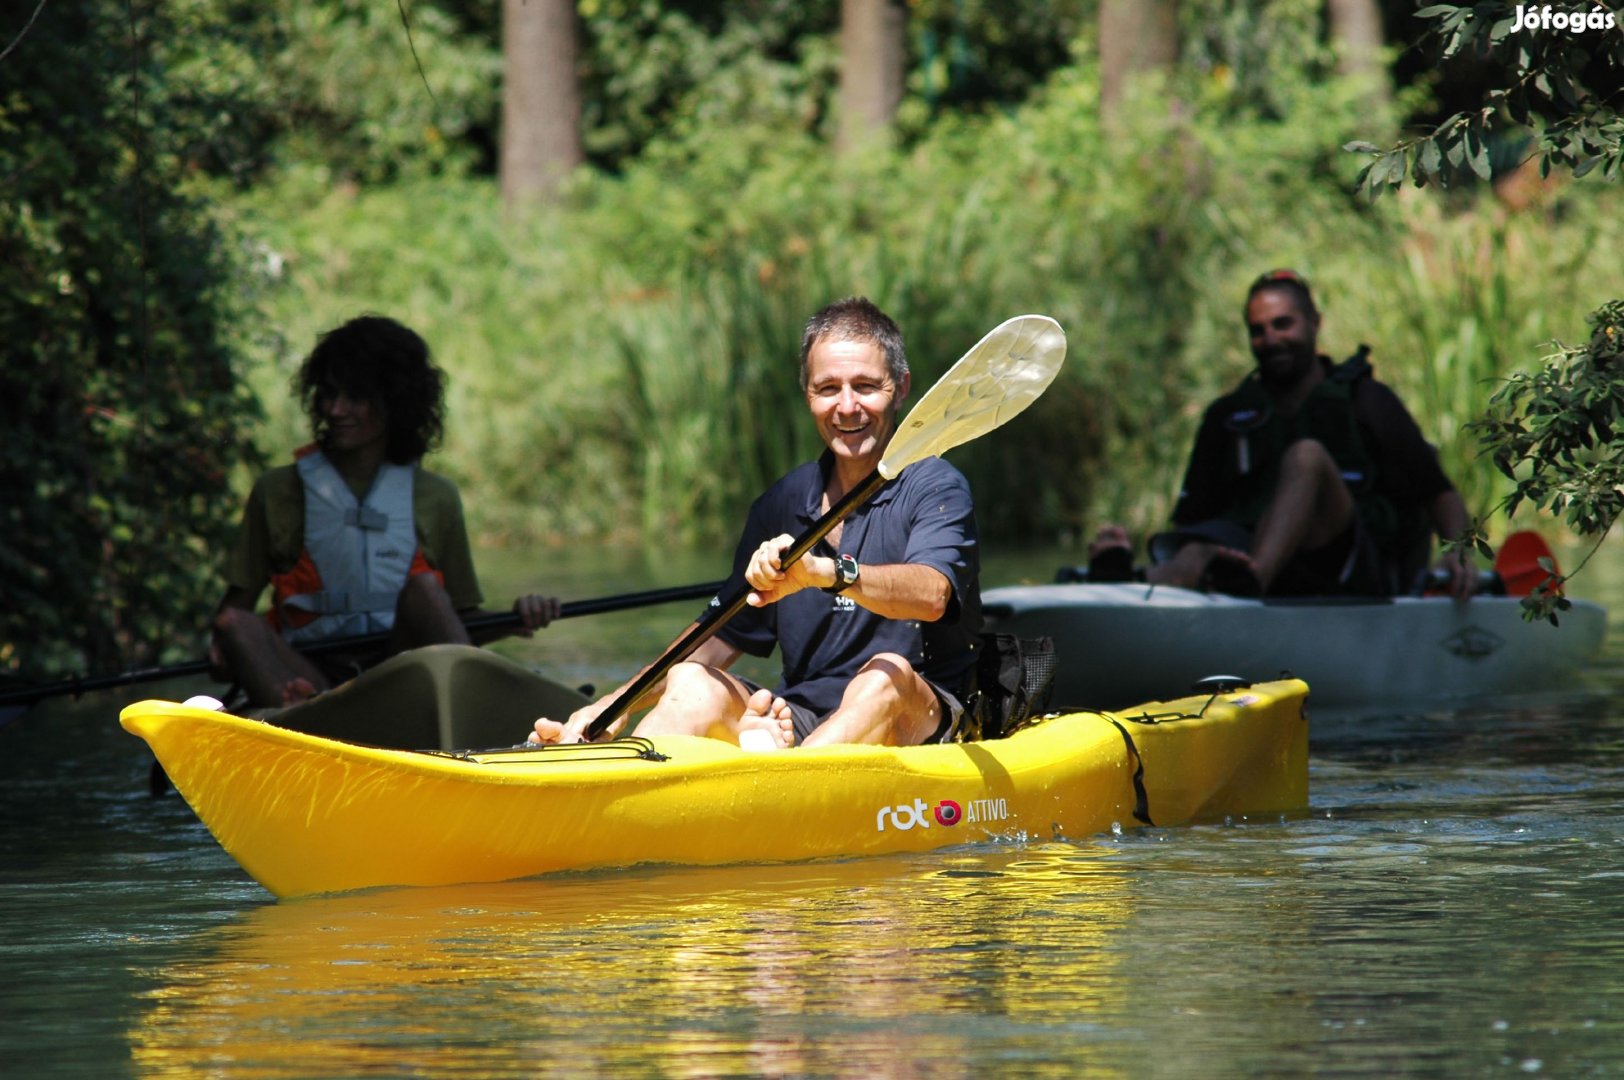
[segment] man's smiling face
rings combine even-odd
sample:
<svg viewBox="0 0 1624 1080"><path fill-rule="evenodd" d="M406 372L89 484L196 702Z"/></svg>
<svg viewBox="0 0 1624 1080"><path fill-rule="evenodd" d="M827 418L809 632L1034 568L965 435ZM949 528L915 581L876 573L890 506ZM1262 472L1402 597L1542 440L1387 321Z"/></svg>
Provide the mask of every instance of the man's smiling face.
<svg viewBox="0 0 1624 1080"><path fill-rule="evenodd" d="M873 342L819 339L807 354L807 399L820 436L842 466L865 471L877 466L895 429L898 405L908 392L909 378L905 374L899 386L889 374L882 349Z"/></svg>

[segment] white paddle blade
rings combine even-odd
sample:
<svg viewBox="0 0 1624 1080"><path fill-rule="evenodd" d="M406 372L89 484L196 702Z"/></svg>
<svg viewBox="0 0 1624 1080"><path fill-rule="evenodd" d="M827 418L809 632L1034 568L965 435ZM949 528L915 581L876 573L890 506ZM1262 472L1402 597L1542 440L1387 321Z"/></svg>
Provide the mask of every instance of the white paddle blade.
<svg viewBox="0 0 1624 1080"><path fill-rule="evenodd" d="M888 479L894 479L905 467L927 457L937 456L997 428L1023 411L1047 389L1058 373L1066 352L1065 332L1054 319L1040 315L1023 315L1007 320L986 335L933 386L903 420L877 470Z"/></svg>

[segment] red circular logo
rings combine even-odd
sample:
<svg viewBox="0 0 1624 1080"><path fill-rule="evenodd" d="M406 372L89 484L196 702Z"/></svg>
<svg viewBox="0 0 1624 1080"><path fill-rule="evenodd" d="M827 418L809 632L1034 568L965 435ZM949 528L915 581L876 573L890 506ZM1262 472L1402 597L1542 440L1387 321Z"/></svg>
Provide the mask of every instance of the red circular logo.
<svg viewBox="0 0 1624 1080"><path fill-rule="evenodd" d="M950 800L943 800L934 808L934 815L938 825L949 826L957 824L962 819L962 809L957 802Z"/></svg>

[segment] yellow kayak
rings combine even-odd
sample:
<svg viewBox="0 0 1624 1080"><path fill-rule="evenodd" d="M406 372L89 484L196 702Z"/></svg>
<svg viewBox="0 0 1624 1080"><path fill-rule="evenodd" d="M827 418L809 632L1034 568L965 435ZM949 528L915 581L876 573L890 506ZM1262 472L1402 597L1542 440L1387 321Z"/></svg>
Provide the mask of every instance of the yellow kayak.
<svg viewBox="0 0 1624 1080"><path fill-rule="evenodd" d="M458 752L393 750L342 742L216 711L150 699L122 711L122 726L147 741L174 785L230 855L269 891L281 898L375 887L503 881L559 871L653 863L706 865L789 861L916 851L993 840L1080 837L1120 827L1280 815L1307 807L1306 684L1289 680L1109 713L1079 712L1050 716L997 741L898 748L845 746L752 753L716 740L674 736L565 747Z"/></svg>

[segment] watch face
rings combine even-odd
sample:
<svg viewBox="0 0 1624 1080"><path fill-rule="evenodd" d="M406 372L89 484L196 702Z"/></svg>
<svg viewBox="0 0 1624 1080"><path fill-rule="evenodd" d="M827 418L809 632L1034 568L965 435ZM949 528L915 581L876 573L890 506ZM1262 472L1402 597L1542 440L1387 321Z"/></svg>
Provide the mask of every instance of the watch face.
<svg viewBox="0 0 1624 1080"><path fill-rule="evenodd" d="M835 559L835 581L826 591L838 593L854 584L859 575L859 568L855 557L848 554L842 554Z"/></svg>

